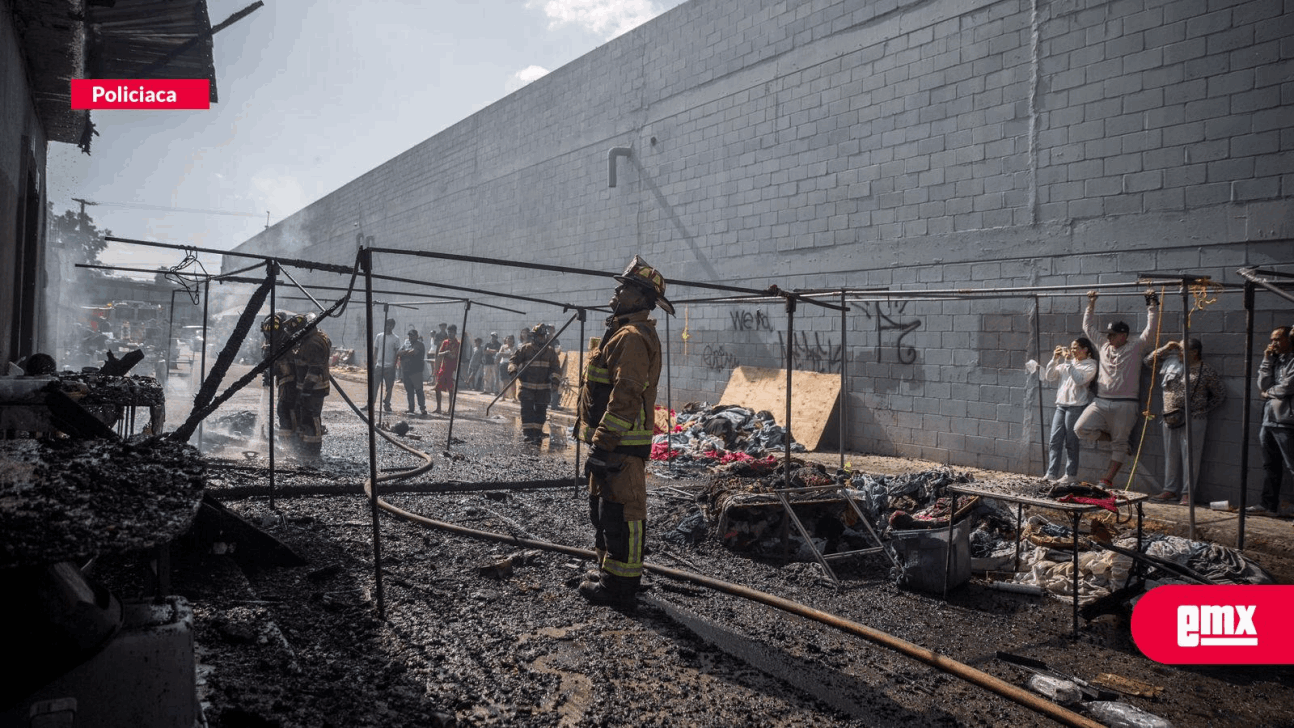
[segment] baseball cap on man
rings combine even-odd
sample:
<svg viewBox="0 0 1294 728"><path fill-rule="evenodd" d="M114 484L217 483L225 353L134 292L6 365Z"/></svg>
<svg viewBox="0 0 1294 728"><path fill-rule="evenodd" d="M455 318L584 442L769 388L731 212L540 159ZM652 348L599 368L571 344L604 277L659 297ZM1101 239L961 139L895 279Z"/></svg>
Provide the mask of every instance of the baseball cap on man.
<svg viewBox="0 0 1294 728"><path fill-rule="evenodd" d="M1126 322L1120 321L1108 323L1105 330L1106 334L1130 333L1130 327Z"/></svg>

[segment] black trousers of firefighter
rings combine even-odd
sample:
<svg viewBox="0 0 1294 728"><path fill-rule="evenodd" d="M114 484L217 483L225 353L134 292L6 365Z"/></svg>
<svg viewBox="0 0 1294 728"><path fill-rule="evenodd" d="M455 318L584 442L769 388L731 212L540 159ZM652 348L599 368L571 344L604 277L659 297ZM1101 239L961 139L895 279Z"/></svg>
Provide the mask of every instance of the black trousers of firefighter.
<svg viewBox="0 0 1294 728"><path fill-rule="evenodd" d="M304 455L317 456L321 453L323 436L326 431L321 420L323 404L329 390L325 389L300 390L298 397L296 413L301 443L300 448Z"/></svg>
<svg viewBox="0 0 1294 728"><path fill-rule="evenodd" d="M624 455L613 455L612 470L605 479L590 475L590 517L595 530L595 547L601 558L599 566L603 583L609 590L624 598L632 597L639 587L643 566L646 506L645 459Z"/></svg>
<svg viewBox="0 0 1294 728"><path fill-rule="evenodd" d="M278 429L276 440L278 444L284 447L295 449L295 435L297 428L297 422L299 402L299 391L294 381L290 379L281 379L277 384L277 391L276 413L278 420Z"/></svg>
<svg viewBox="0 0 1294 728"><path fill-rule="evenodd" d="M550 396L549 390L523 389L519 392L520 416L523 437L527 443L537 445L542 443Z"/></svg>

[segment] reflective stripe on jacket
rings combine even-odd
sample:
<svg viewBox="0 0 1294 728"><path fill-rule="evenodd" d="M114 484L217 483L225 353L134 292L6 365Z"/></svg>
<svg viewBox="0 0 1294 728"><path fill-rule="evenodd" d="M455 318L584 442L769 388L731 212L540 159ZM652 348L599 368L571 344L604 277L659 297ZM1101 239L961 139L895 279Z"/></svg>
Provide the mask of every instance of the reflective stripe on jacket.
<svg viewBox="0 0 1294 728"><path fill-rule="evenodd" d="M316 391L326 395L329 391L329 369L331 353L331 344L327 335L317 329L303 339L294 350L292 356L298 387L304 391Z"/></svg>
<svg viewBox="0 0 1294 728"><path fill-rule="evenodd" d="M529 365L521 374L518 381L521 390L548 392L554 384L553 380L560 377L560 364L556 352L550 347L541 348L542 345L528 342L510 356L510 371L519 371L529 361Z"/></svg>
<svg viewBox="0 0 1294 728"><path fill-rule="evenodd" d="M580 437L583 441L606 450L648 458L650 454L657 386L661 367L661 345L655 329L655 321L649 319L647 310L612 318L611 324L599 347L592 351L585 373L585 381L580 398Z"/></svg>

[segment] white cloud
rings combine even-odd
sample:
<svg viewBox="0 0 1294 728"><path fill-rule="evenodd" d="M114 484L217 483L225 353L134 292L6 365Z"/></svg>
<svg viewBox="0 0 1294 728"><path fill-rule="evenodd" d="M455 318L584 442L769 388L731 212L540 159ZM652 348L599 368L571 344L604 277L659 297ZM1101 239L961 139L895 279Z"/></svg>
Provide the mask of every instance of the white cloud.
<svg viewBox="0 0 1294 728"><path fill-rule="evenodd" d="M519 71L518 71L511 76L505 85L505 91L510 94L518 90L524 86L548 74L549 70L537 65L531 65Z"/></svg>
<svg viewBox="0 0 1294 728"><path fill-rule="evenodd" d="M660 14L665 9L651 0L528 0L527 7L541 7L550 20L550 28L570 24L576 25L588 31L609 39L635 28Z"/></svg>

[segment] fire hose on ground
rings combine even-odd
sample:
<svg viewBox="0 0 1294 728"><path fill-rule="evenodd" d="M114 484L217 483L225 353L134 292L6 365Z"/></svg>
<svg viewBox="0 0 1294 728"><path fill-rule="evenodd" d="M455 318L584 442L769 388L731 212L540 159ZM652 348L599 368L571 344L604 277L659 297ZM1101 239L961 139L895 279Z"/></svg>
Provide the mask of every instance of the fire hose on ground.
<svg viewBox="0 0 1294 728"><path fill-rule="evenodd" d="M758 590L686 571L644 563L645 570L667 578L690 583L759 603L813 620L909 657L978 686L1064 725L1085 728L1101 728L1101 724L994 676L938 653L889 634L820 610ZM597 555L591 550L475 529L429 518L405 510L377 498L379 508L408 522L474 539L554 552L594 561ZM394 439L384 431L377 430L387 441L426 460L426 464L413 470L378 476L378 483L414 477L430 470L432 461L430 456ZM365 497L374 498L371 479L364 481ZM363 416L347 398L347 402L358 415Z"/></svg>

